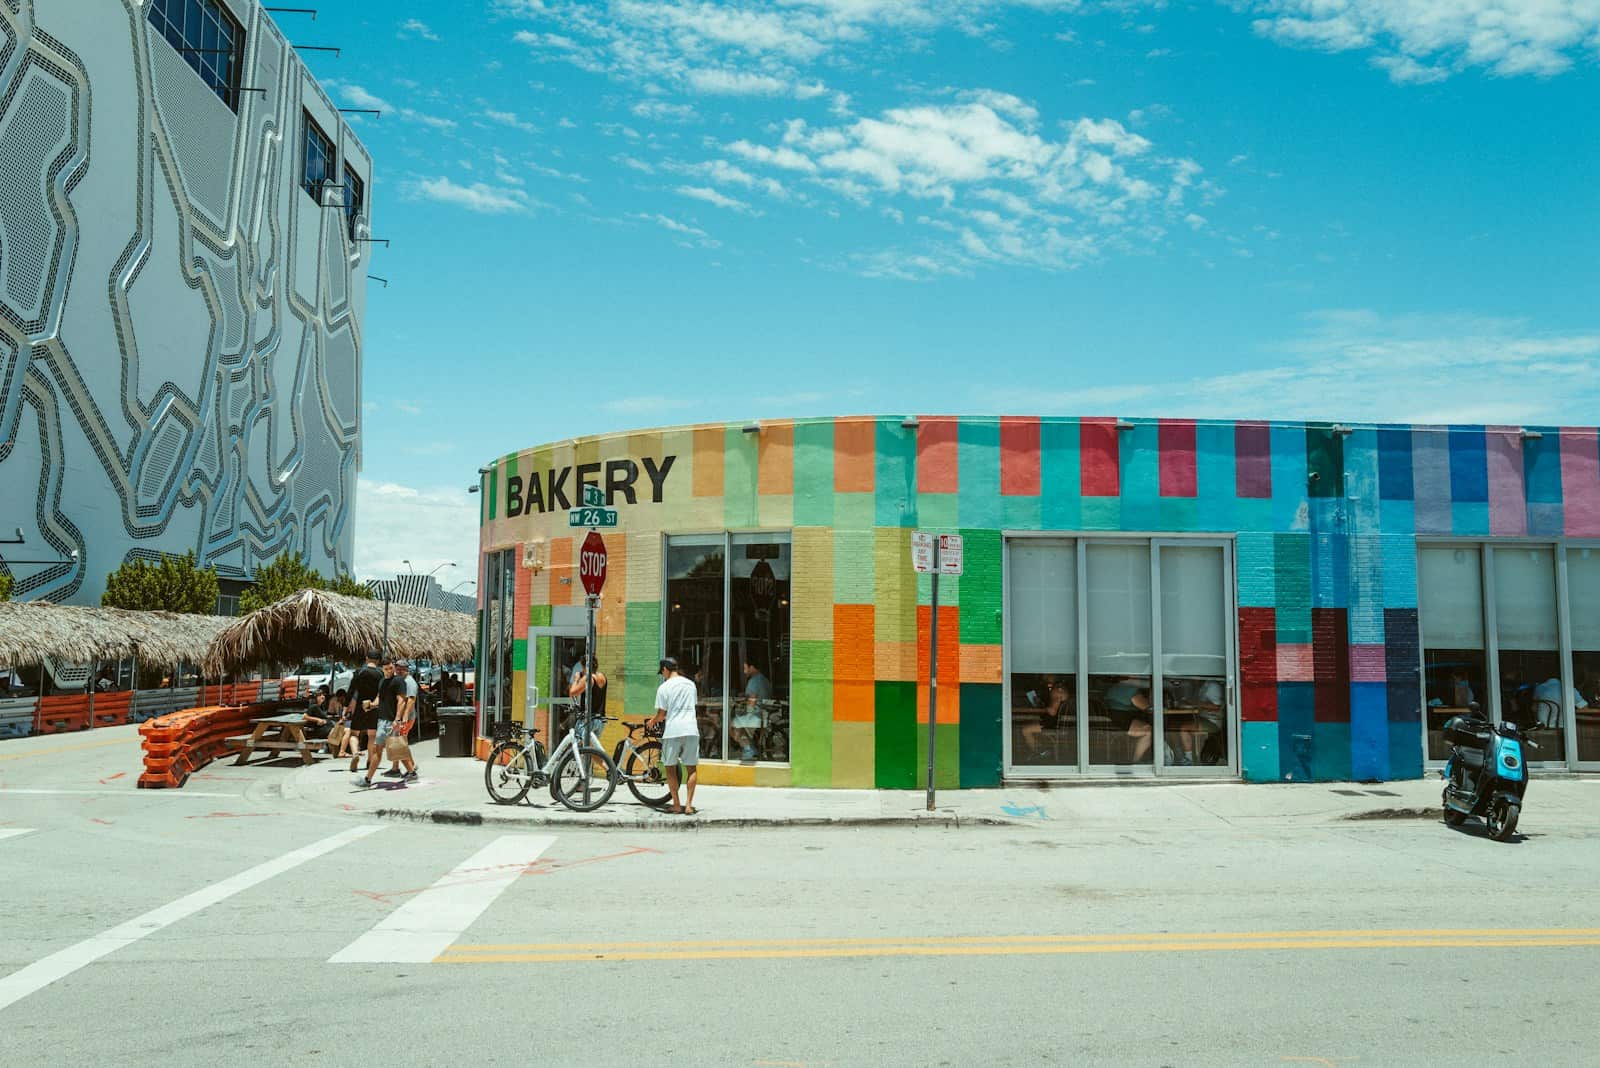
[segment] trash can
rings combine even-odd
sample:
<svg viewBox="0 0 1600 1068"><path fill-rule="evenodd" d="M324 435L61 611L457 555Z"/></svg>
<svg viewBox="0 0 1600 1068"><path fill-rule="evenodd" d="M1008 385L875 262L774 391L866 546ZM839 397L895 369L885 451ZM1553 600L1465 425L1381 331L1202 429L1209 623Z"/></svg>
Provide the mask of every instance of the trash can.
<svg viewBox="0 0 1600 1068"><path fill-rule="evenodd" d="M475 729L475 715L472 707L441 707L438 712L439 740L438 756L442 758L453 757L474 757Z"/></svg>

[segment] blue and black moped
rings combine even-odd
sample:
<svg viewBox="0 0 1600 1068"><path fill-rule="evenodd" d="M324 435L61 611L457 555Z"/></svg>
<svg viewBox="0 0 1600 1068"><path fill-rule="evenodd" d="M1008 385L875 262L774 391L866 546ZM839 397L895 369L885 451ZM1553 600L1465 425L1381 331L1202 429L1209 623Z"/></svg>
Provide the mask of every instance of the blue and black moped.
<svg viewBox="0 0 1600 1068"><path fill-rule="evenodd" d="M1490 836L1497 841L1508 841L1515 832L1528 779L1523 747L1538 748L1512 723L1493 724L1475 716L1452 716L1442 728L1451 748L1450 758L1441 774L1447 781L1443 791L1443 817L1446 824L1455 828L1474 816L1484 817Z"/></svg>

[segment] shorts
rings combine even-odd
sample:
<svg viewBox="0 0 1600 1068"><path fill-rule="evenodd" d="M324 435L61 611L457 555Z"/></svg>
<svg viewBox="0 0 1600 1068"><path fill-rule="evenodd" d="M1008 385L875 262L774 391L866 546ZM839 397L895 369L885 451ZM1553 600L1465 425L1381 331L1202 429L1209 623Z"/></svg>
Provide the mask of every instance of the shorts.
<svg viewBox="0 0 1600 1068"><path fill-rule="evenodd" d="M375 747L382 748L389 737L391 733L393 724L391 720L383 719L378 721L374 738L371 744Z"/></svg>
<svg viewBox="0 0 1600 1068"><path fill-rule="evenodd" d="M744 712L734 716L731 721L731 726L736 729L751 730L759 729L762 725L761 715L757 712Z"/></svg>
<svg viewBox="0 0 1600 1068"><path fill-rule="evenodd" d="M662 763L664 767L680 765L691 767L698 765L698 757L699 739L696 735L662 738Z"/></svg>

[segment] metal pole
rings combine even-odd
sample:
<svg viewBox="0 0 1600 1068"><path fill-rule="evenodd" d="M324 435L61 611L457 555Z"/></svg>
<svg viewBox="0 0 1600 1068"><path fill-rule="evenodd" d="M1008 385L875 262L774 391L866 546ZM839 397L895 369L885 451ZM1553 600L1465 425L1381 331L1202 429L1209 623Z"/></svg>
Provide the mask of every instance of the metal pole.
<svg viewBox="0 0 1600 1068"><path fill-rule="evenodd" d="M92 729L96 726L95 715L95 693L97 686L100 663L97 659L91 662L90 677L88 687L88 729Z"/></svg>
<svg viewBox="0 0 1600 1068"><path fill-rule="evenodd" d="M384 587L384 617L382 643L382 655L384 660L388 660L389 647L388 643L390 606L390 596L389 589Z"/></svg>
<svg viewBox="0 0 1600 1068"><path fill-rule="evenodd" d="M593 677L594 665L597 661L595 650L596 633L595 610L598 597L591 595L586 598L588 608L587 617L584 671L586 683L583 695L583 711L586 732L592 730L593 696L594 682ZM587 732L583 737L587 740Z"/></svg>
<svg viewBox="0 0 1600 1068"><path fill-rule="evenodd" d="M930 812L935 811L935 774L936 752L938 655L938 606L940 555L939 543L935 539L931 580L930 675L928 718L928 740L926 809Z"/></svg>

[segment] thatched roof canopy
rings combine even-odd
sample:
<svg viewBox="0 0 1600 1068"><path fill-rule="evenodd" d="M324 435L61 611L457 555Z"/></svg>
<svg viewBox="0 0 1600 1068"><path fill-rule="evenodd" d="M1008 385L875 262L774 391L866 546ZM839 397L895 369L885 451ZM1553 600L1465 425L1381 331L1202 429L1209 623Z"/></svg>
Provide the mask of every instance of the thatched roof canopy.
<svg viewBox="0 0 1600 1068"><path fill-rule="evenodd" d="M225 617L64 605L40 602L0 602L0 663L18 667L38 664L44 657L67 663L87 663L135 657L151 666L172 667L181 661L196 664L205 658L215 637L231 620Z"/></svg>
<svg viewBox="0 0 1600 1068"><path fill-rule="evenodd" d="M352 661L367 651L379 651L383 647L385 602L352 597L309 588L232 622L217 637L206 660L207 671L216 674L243 670L270 663L290 663L312 657L341 657ZM469 660L475 655L476 621L473 615L394 604L389 606L388 647L392 655L446 661Z"/></svg>

